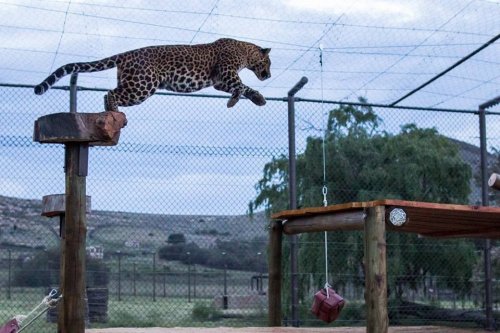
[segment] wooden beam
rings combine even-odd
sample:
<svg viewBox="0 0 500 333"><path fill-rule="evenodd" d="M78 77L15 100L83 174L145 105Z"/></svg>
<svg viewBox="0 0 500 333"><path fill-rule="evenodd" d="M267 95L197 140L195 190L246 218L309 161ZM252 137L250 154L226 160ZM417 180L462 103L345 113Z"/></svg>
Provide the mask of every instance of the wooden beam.
<svg viewBox="0 0 500 333"><path fill-rule="evenodd" d="M268 327L281 326L282 318L282 305L281 301L282 279L282 249L283 227L281 221L271 221L269 233L270 235L269 243L270 241L268 263L269 270L268 291Z"/></svg>
<svg viewBox="0 0 500 333"><path fill-rule="evenodd" d="M436 238L484 238L499 239L500 231L498 227L490 227L486 228L482 227L473 229L464 230L460 230L438 231L425 233L421 234L422 236Z"/></svg>
<svg viewBox="0 0 500 333"><path fill-rule="evenodd" d="M59 216L65 214L66 206L66 194L53 194L49 195L43 196L42 201L42 211L41 215L47 217L52 217ZM86 195L86 214L91 213L91 197Z"/></svg>
<svg viewBox="0 0 500 333"><path fill-rule="evenodd" d="M35 122L33 139L37 142L44 143L77 143L75 142L88 143L92 142L95 145L117 145L121 129L125 126L127 122L125 114L121 112L113 112L109 111L98 113L55 113L40 117Z"/></svg>
<svg viewBox="0 0 500 333"><path fill-rule="evenodd" d="M310 232L332 231L363 230L364 226L364 220L365 214L363 209L355 209L357 210L335 212L335 213L310 216L305 215L305 216L298 218L294 218L286 221L284 225L284 233L289 235Z"/></svg>
<svg viewBox="0 0 500 333"><path fill-rule="evenodd" d="M489 179L488 182L489 187L494 188L492 189L500 190L500 175L496 173L492 173L492 174Z"/></svg>
<svg viewBox="0 0 500 333"><path fill-rule="evenodd" d="M367 216L364 235L365 241L364 253L365 269L365 301L367 312L367 332L374 333L388 333L387 285L386 252L385 225L385 206L375 206L377 207L367 208Z"/></svg>

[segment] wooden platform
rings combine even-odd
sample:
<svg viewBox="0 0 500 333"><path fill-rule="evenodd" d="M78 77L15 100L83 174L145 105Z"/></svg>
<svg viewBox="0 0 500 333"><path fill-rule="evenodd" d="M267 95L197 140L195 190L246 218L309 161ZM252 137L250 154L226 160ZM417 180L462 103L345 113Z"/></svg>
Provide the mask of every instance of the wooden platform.
<svg viewBox="0 0 500 333"><path fill-rule="evenodd" d="M316 207L283 211L272 215L272 219L286 220L283 229L286 234L309 232L344 230L363 230L365 210L372 207L385 206L386 230L392 231L415 233L431 237L496 238L500 238L500 207L489 207L407 201L397 200L379 200L366 202L354 202L323 207ZM406 215L406 221L400 226L393 225L390 221L390 214L396 209L401 209Z"/></svg>
<svg viewBox="0 0 500 333"><path fill-rule="evenodd" d="M281 240L281 232L288 234L296 234L308 232L359 230L363 231L364 243L364 258L366 318L366 332L388 333L388 319L387 281L386 231L407 232L433 237L500 238L500 208L418 202L386 199L366 202L356 202L327 206L284 211L272 215L270 234L269 263L274 258L279 258L278 263L282 258ZM282 264L269 264L269 286L268 290L270 309L275 299L280 300L282 285ZM281 315L279 311L269 314L269 324L279 323Z"/></svg>

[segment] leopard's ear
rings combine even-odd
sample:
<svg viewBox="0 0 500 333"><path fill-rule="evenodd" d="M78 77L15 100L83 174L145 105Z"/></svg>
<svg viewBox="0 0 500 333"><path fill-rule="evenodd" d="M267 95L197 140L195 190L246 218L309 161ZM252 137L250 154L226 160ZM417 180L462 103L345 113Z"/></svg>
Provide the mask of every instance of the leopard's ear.
<svg viewBox="0 0 500 333"><path fill-rule="evenodd" d="M261 51L262 55L266 56L270 53L271 49L272 48L261 48Z"/></svg>

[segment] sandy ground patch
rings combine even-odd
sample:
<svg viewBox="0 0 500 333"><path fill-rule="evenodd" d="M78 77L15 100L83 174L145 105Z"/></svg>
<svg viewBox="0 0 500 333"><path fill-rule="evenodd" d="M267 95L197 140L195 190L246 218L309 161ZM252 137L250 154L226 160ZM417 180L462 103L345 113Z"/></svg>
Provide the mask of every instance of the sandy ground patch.
<svg viewBox="0 0 500 333"><path fill-rule="evenodd" d="M322 328L303 328L281 327L276 327L272 328L266 327L232 328L227 327L207 328L188 328L185 327L181 328L118 328L96 329L86 330L86 333L258 333L319 333L366 333L366 328L362 327ZM480 333L489 331L477 329L462 329L446 327L428 326L417 326L413 327L389 327L389 333L411 333L415 332L422 333Z"/></svg>

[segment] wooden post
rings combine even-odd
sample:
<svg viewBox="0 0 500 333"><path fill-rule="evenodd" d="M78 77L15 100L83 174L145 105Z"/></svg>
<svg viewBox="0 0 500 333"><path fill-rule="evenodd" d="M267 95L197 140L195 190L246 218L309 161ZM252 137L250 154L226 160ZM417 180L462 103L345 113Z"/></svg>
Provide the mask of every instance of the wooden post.
<svg viewBox="0 0 500 333"><path fill-rule="evenodd" d="M269 309L268 316L268 326L272 327L275 326L281 326L282 308L281 300L282 280L282 241L283 235L282 231L283 229L281 221L272 220L270 226L270 237L269 241L270 243L268 263L269 267L268 292L268 305Z"/></svg>
<svg viewBox="0 0 500 333"><path fill-rule="evenodd" d="M89 145L112 146L118 143L120 132L127 122L125 114L120 112L76 113L77 73L71 75L70 86L70 112L51 114L39 118L34 122L33 140L40 143L65 143L65 166L66 182L64 219L61 218L62 239L61 244L61 268L60 279L62 299L59 309L58 328L58 333L85 333L86 283L85 279L86 267L85 261L86 249L86 178L88 171L88 157Z"/></svg>
<svg viewBox="0 0 500 333"><path fill-rule="evenodd" d="M88 165L87 155L88 151L88 144L66 143L66 199L65 225L61 247L62 254L61 261L61 292L63 296L61 309L58 321L58 333L85 333L85 275L86 267L85 263L86 219L86 173Z"/></svg>
<svg viewBox="0 0 500 333"><path fill-rule="evenodd" d="M364 255L365 265L365 300L367 312L367 332L372 333L388 333L387 292L386 252L385 227L385 206L376 206L367 210L367 216L364 235L365 241Z"/></svg>

